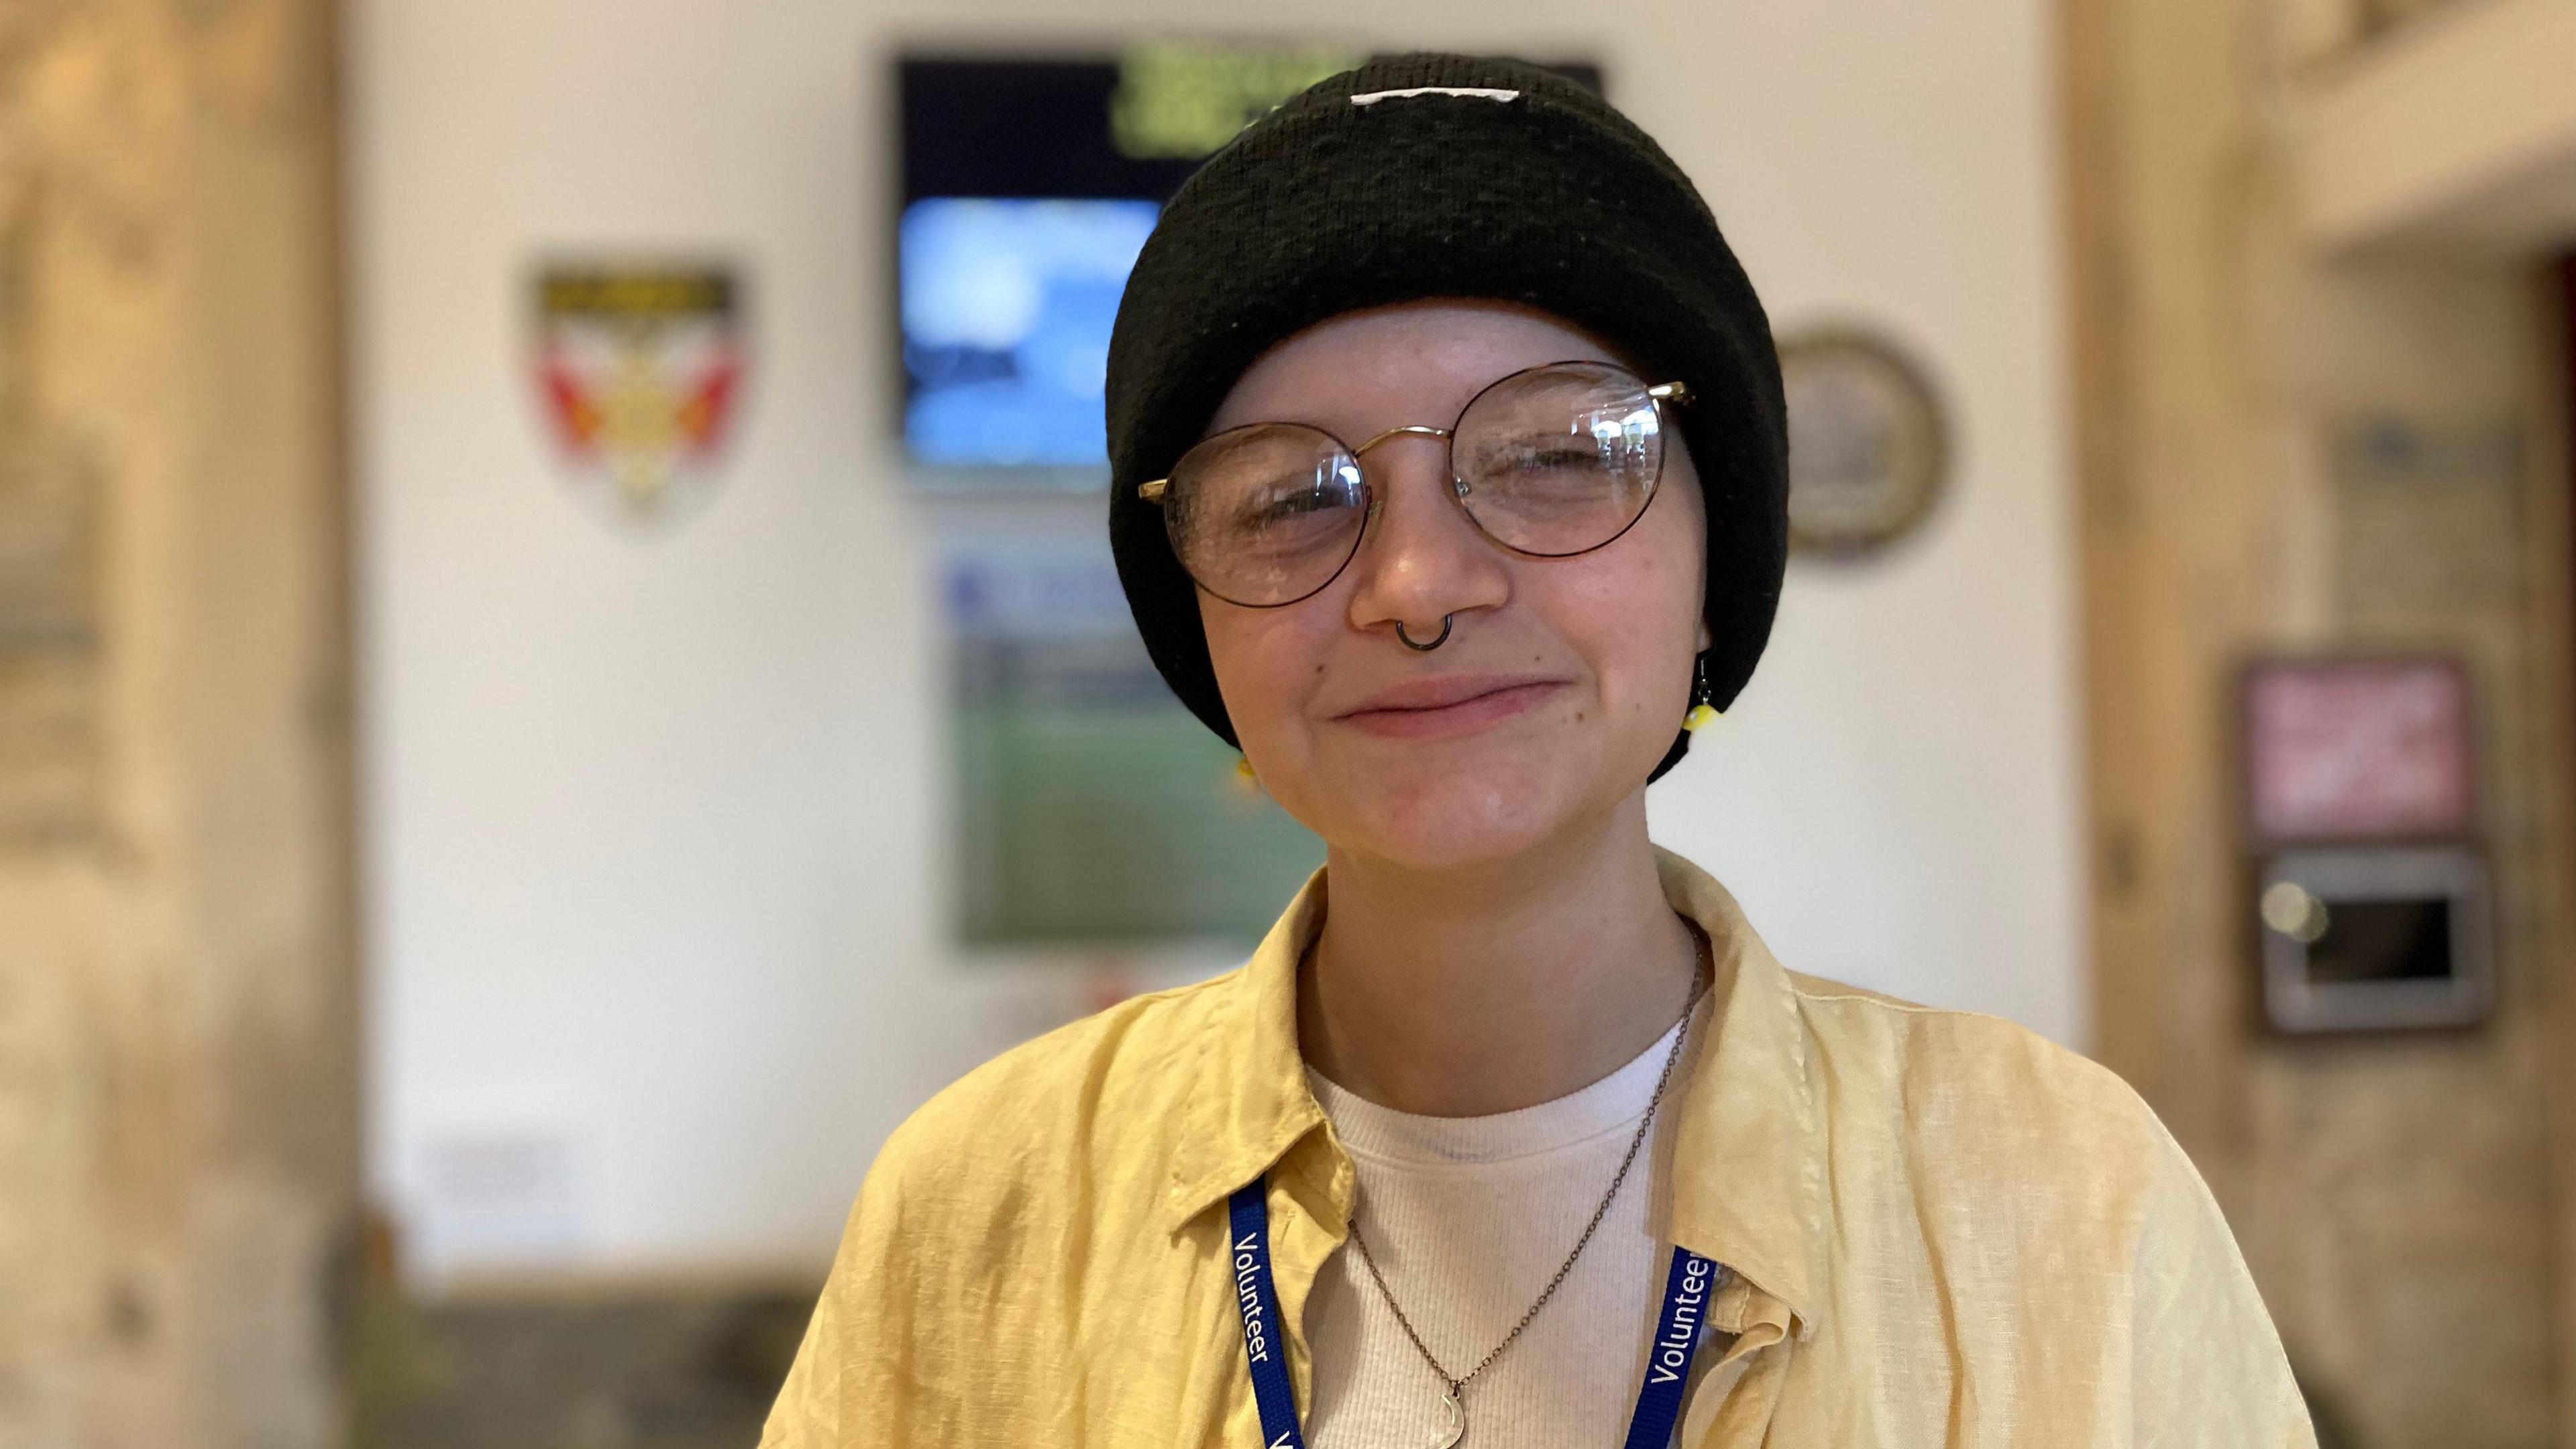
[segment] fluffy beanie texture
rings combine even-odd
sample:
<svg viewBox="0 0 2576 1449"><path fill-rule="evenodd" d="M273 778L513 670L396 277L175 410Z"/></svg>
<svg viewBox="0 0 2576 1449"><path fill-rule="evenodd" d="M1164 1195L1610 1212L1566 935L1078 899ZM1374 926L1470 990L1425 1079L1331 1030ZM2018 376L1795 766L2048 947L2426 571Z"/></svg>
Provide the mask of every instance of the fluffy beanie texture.
<svg viewBox="0 0 2576 1449"><path fill-rule="evenodd" d="M1146 243L1123 293L1109 352L1106 405L1111 464L1110 531L1118 572L1150 654L1183 703L1230 744L1237 744L1210 662L1193 585L1171 551L1161 510L1136 495L1138 483L1163 476L1195 441L1242 372L1266 349L1311 324L1356 309L1431 297L1497 298L1536 306L1607 339L1663 379L1686 381L1696 398L1677 415L1707 496L1706 671L1714 704L1726 708L1750 676L1772 626L1786 558L1787 443L1781 377L1766 314L1693 184L1646 134L1581 85L1527 65L1441 53L1384 58L1320 82L1246 129L1181 186ZM1679 731L1658 776L1681 758L1690 736Z"/></svg>

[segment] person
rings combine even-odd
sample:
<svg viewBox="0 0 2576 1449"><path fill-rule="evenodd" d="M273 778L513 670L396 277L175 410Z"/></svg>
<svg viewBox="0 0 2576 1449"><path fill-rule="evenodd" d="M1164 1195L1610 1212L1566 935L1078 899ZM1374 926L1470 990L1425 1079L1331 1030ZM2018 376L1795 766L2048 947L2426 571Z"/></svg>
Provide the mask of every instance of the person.
<svg viewBox="0 0 2576 1449"><path fill-rule="evenodd" d="M1521 64L1429 53L1376 60L1304 91L1213 156L1166 208L1126 287L1110 351L1111 543L1145 643L1182 700L1240 751L1261 788L1325 842L1325 861L1242 970L1122 1004L1009 1052L944 1091L897 1130L876 1161L763 1442L772 1449L913 1445L1536 1446L2282 1446L2314 1442L2275 1333L2212 1197L2150 1110L2112 1074L2003 1020L1917 1006L1787 971L1717 881L1649 842L1644 792L1744 685L1769 634L1785 562L1786 436L1779 371L1762 308L1697 191L1650 139L1584 87Z"/></svg>

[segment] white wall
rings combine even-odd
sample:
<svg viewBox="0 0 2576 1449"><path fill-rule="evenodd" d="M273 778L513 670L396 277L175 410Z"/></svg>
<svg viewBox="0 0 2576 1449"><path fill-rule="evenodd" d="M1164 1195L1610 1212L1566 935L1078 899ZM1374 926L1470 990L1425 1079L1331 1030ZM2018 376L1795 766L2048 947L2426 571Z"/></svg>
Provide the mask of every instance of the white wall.
<svg viewBox="0 0 2576 1449"><path fill-rule="evenodd" d="M1149 27L1276 34L1274 14L1153 0L1088 5L910 0L360 0L351 33L364 626L373 1181L413 1232L411 1262L432 1276L521 1258L616 1271L717 1264L818 1268L880 1138L926 1094L1005 1041L1070 1012L1094 983L1062 967L965 965L941 937L936 671L923 515L899 493L888 442L886 54L905 39L1105 46ZM1652 802L1658 836L1728 879L1792 967L2011 1017L2080 1045L2084 1020L2073 603L2047 21L2043 0L1651 0L1582 14L1531 0L1308 0L1299 22L1324 39L1599 56L1614 95L1701 183L1780 325L1852 317L1888 325L1938 371L1959 431L1955 493L1915 546L1866 573L1796 567L1772 649L1744 702ZM616 247L730 253L750 272L756 350L747 418L719 498L687 527L651 540L606 530L560 486L524 379L523 285L540 253ZM1132 967L1129 980L1205 968L1185 960Z"/></svg>

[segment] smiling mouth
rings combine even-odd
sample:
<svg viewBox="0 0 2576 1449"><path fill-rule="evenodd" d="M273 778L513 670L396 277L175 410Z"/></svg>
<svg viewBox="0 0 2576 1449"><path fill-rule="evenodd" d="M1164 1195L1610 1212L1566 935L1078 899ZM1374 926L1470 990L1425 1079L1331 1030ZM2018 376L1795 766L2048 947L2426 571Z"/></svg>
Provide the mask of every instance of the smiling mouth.
<svg viewBox="0 0 2576 1449"><path fill-rule="evenodd" d="M1428 739L1472 733L1524 715L1565 686L1561 680L1506 681L1453 699L1371 705L1336 716L1336 721L1385 738Z"/></svg>

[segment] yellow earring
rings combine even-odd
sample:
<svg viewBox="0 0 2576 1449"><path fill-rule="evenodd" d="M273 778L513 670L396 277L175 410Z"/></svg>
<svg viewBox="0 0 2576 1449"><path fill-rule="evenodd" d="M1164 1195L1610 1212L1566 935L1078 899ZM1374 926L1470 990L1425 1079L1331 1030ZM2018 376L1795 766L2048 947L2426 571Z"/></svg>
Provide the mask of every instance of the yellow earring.
<svg viewBox="0 0 2576 1449"><path fill-rule="evenodd" d="M1720 712L1709 703L1710 693L1707 677L1706 656L1705 651L1696 657L1692 694L1693 704L1685 715L1684 729L1695 733L1720 718Z"/></svg>
<svg viewBox="0 0 2576 1449"><path fill-rule="evenodd" d="M1239 756L1235 769L1240 778L1248 782L1253 781L1257 778L1256 774L1247 757Z"/></svg>

